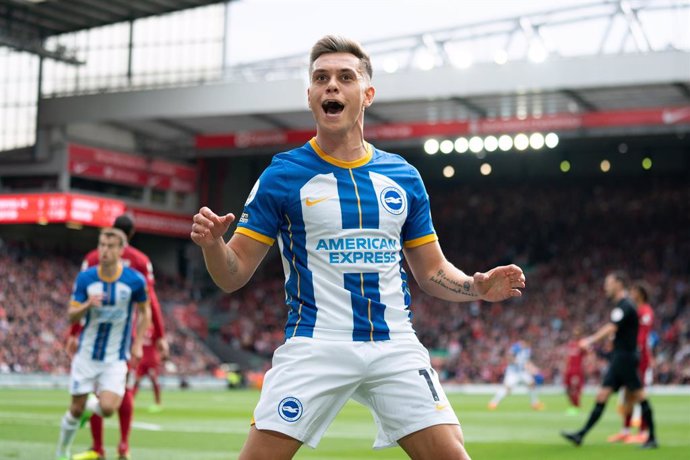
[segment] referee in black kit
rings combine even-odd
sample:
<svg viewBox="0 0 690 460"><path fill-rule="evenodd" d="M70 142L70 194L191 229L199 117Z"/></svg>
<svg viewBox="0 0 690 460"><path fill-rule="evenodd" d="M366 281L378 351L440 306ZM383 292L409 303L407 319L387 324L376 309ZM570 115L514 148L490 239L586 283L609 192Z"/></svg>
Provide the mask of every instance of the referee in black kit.
<svg viewBox="0 0 690 460"><path fill-rule="evenodd" d="M601 416L609 396L623 386L627 388L631 393L635 402L640 403L642 410L642 417L649 427L649 436L647 440L640 448L647 449L658 447L655 437L652 409L647 399L637 371L639 359L637 348L637 339L639 323L635 305L627 295L626 287L628 282L627 275L621 271L615 271L605 276L604 289L608 298L616 304L611 312L610 321L595 333L579 341L580 348L588 348L593 344L615 333L613 354L608 371L596 396L596 403L584 427L575 432L561 432L562 436L577 446L581 444L586 433L594 426Z"/></svg>

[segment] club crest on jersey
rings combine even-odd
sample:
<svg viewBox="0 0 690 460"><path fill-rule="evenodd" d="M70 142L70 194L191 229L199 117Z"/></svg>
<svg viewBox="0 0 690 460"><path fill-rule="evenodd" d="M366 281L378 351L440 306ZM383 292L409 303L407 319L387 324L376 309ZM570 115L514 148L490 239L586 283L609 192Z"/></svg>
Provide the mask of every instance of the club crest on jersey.
<svg viewBox="0 0 690 460"><path fill-rule="evenodd" d="M404 212L406 207L406 202L404 193L396 187L388 186L382 190L380 197L380 201L385 210L394 215L398 215Z"/></svg>
<svg viewBox="0 0 690 460"><path fill-rule="evenodd" d="M285 420L289 422L293 422L297 421L301 417L303 410L302 404L297 398L291 397L286 397L279 403L278 410L279 415Z"/></svg>

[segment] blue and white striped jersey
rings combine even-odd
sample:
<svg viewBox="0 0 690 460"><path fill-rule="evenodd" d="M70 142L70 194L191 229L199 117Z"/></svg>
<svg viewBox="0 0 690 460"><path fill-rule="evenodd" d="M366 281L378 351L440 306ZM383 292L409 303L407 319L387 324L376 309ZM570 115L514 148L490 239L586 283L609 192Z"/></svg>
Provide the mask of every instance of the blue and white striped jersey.
<svg viewBox="0 0 690 460"><path fill-rule="evenodd" d="M527 364L531 358L531 349L528 347L516 341L511 347L512 361L508 366L511 371L518 372L522 372L526 370Z"/></svg>
<svg viewBox="0 0 690 460"><path fill-rule="evenodd" d="M431 219L428 196L418 171L399 156L376 149L368 144L368 154L360 160L346 163L329 156L312 140L303 146L275 156L271 164L262 174L250 193L236 231L269 245L278 240L285 276L286 303L289 309L285 337L302 336L333 340L375 341L413 336L407 275L402 267L402 248L419 246L437 240Z"/></svg>
<svg viewBox="0 0 690 460"><path fill-rule="evenodd" d="M102 306L88 309L84 317L84 326L79 338L79 345L77 353L83 357L97 361L110 362L122 360L129 360L132 337L133 309L133 303L147 301L146 282L142 275L130 268L121 266L116 276L110 279L104 277L99 271L99 267L95 266L79 273L75 282L71 299L72 303L83 303L91 295L105 294Z"/></svg>

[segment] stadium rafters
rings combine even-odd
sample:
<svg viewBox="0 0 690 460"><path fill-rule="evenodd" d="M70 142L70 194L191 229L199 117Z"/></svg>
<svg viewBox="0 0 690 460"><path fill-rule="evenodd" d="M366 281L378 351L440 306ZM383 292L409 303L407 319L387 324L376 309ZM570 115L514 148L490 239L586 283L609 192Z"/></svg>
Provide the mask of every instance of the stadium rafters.
<svg viewBox="0 0 690 460"><path fill-rule="evenodd" d="M221 2L225 0L140 0L128 2L117 0L0 0L0 46L6 46L19 51L24 51L61 62L74 65L83 65L84 61L76 57L76 50L62 46L51 49L44 43L48 37L114 24L120 22L130 22L139 19Z"/></svg>
<svg viewBox="0 0 690 460"><path fill-rule="evenodd" d="M563 135L581 136L617 131L641 133L686 132L690 124L685 108L690 100L690 41L684 21L690 18L690 0L610 0L592 2L513 17L467 24L364 42L374 63L378 102L367 113L369 126L401 133L413 126L436 127L467 123L470 135L482 130L476 126L496 125L496 120L521 126L528 122L544 125L542 119L555 119L570 126ZM304 102L308 52L264 60L228 65L221 50L228 31L220 25L215 36L206 39L215 60L203 68L191 68L195 62L162 58L163 65L148 69L147 52L154 51L158 57L178 56L177 41L166 43L164 48L152 48L150 43L128 43L122 22L111 34L125 40L102 69L86 65L80 71L69 65L46 65L37 126L42 130L81 124L107 126L136 139L137 148L182 157L221 155L233 150L246 151L248 145L266 150L274 147L268 140L282 139L297 131L301 140L313 124ZM79 43L94 37L106 41L111 36L94 29L88 35L64 34L49 38L52 45ZM217 135L239 139L237 145L224 144L199 152L200 141ZM80 57L98 56L99 47L81 49ZM409 142L420 142L408 135Z"/></svg>
<svg viewBox="0 0 690 460"><path fill-rule="evenodd" d="M640 0L604 0L501 19L495 19L364 42L374 61L375 67L389 73L415 68L426 70L443 67L467 68L475 62L493 62L504 64L510 61L529 60L540 63L548 58L654 52L690 49L690 43L676 43L664 40L663 35L669 31L653 26L654 20L666 20L668 24L678 12L690 10L690 0L662 0L651 2ZM225 78L231 80L275 80L303 75L307 61L305 52L281 57L239 64L226 69ZM586 36L580 35L573 50L573 36L571 32L575 28L586 32Z"/></svg>

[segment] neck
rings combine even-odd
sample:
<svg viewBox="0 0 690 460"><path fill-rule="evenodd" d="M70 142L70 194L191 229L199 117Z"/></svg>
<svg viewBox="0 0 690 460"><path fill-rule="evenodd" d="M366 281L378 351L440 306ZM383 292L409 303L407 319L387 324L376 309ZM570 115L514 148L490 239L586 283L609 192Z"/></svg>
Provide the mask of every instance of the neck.
<svg viewBox="0 0 690 460"><path fill-rule="evenodd" d="M366 144L363 137L363 123L359 122L356 130L350 130L346 132L327 132L317 127L316 141L321 149L330 156L342 161L355 161L367 155L367 151Z"/></svg>
<svg viewBox="0 0 690 460"><path fill-rule="evenodd" d="M119 261L112 264L101 264L100 267L101 273L104 277L111 278L117 274L120 265Z"/></svg>
<svg viewBox="0 0 690 460"><path fill-rule="evenodd" d="M620 290L622 291L617 292L614 297L614 300L617 302L626 297L626 291L624 290Z"/></svg>

